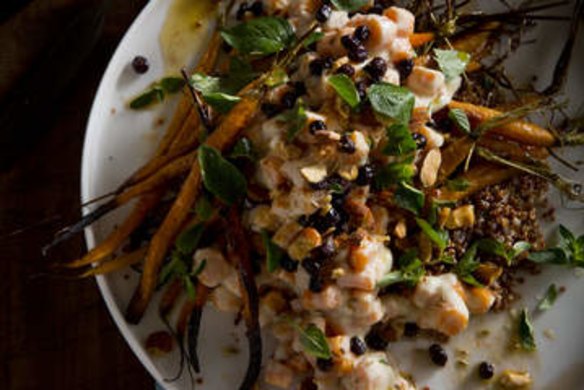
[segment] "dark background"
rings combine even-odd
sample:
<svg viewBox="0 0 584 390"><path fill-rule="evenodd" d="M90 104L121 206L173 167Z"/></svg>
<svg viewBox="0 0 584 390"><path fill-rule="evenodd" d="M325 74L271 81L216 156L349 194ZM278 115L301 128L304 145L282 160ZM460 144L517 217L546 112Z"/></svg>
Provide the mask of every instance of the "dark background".
<svg viewBox="0 0 584 390"><path fill-rule="evenodd" d="M90 105L108 61L127 28L147 1L143 0L1 0L0 5L0 389L153 389L153 381L140 365L118 332L101 300L94 280L73 281L39 275L50 260L73 259L84 251L84 243L82 237L63 244L46 259L41 256L40 248L47 243L58 227L75 219L79 211L79 184L82 144Z"/></svg>

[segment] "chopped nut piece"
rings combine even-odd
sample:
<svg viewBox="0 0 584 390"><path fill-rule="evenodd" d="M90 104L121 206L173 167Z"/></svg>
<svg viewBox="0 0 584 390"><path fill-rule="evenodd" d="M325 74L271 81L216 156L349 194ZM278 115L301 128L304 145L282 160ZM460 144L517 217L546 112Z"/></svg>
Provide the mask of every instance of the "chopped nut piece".
<svg viewBox="0 0 584 390"><path fill-rule="evenodd" d="M438 225L442 228L443 228L451 214L452 210L451 208L445 207L444 208L440 208L438 212Z"/></svg>
<svg viewBox="0 0 584 390"><path fill-rule="evenodd" d="M555 340L556 339L556 335L554 330L550 328L546 328L543 333L545 337L551 340Z"/></svg>
<svg viewBox="0 0 584 390"><path fill-rule="evenodd" d="M474 205L467 205L461 206L452 211L445 225L447 229L451 230L473 226L475 224L475 220Z"/></svg>
<svg viewBox="0 0 584 390"><path fill-rule="evenodd" d="M278 226L279 218L271 213L271 208L267 205L260 205L249 211L249 223L252 229L257 232L261 232L263 230L274 231Z"/></svg>
<svg viewBox="0 0 584 390"><path fill-rule="evenodd" d="M502 374L499 380L499 385L501 389L516 390L523 389L527 389L531 387L532 381L531 375L527 371L523 371L505 370Z"/></svg>
<svg viewBox="0 0 584 390"><path fill-rule="evenodd" d="M426 146L427 149L441 148L444 144L445 140L443 135L437 131L429 127L425 126L421 126L417 131L425 137L427 143Z"/></svg>
<svg viewBox="0 0 584 390"><path fill-rule="evenodd" d="M209 296L209 301L214 305L217 310L224 312L230 312L237 313L241 308L242 302L240 298L234 294L232 292L222 285L214 289Z"/></svg>
<svg viewBox="0 0 584 390"><path fill-rule="evenodd" d="M440 150L436 148L429 151L426 156L423 162L420 173L420 179L424 187L429 187L433 186L436 182L438 176L438 172L442 162L442 158Z"/></svg>
<svg viewBox="0 0 584 390"><path fill-rule="evenodd" d="M487 262L489 263L481 263L475 272L476 277L480 282L486 286L490 286L501 276L503 272L502 268L493 263Z"/></svg>
<svg viewBox="0 0 584 390"><path fill-rule="evenodd" d="M311 183L319 183L327 177L327 170L326 166L322 165L316 165L314 166L308 166L300 169L300 172L307 181Z"/></svg>
<svg viewBox="0 0 584 390"><path fill-rule="evenodd" d="M290 388L293 382L294 378L294 372L290 368L285 365L275 361L271 361L266 365L265 372L265 376L264 376L266 383L273 386L284 389Z"/></svg>
<svg viewBox="0 0 584 390"><path fill-rule="evenodd" d="M342 168L338 170L338 174L344 179L349 181L353 181L357 178L359 169L356 165L352 165L352 166Z"/></svg>
<svg viewBox="0 0 584 390"><path fill-rule="evenodd" d="M274 243L283 248L287 248L296 237L302 230L303 228L299 223L295 222L291 222L281 226L276 232L272 239Z"/></svg>
<svg viewBox="0 0 584 390"><path fill-rule="evenodd" d="M320 138L328 139L328 140L336 142L340 140L341 139L341 135L331 130L317 130L314 135Z"/></svg>
<svg viewBox="0 0 584 390"><path fill-rule="evenodd" d="M146 349L150 355L155 356L161 356L166 354L172 351L173 345L173 337L166 331L160 331L150 334L148 337L145 344Z"/></svg>
<svg viewBox="0 0 584 390"><path fill-rule="evenodd" d="M322 238L320 234L316 229L312 228L304 228L300 233L296 239L292 242L288 248L288 253L292 259L300 261L307 257L311 250L321 245L322 243Z"/></svg>
<svg viewBox="0 0 584 390"><path fill-rule="evenodd" d="M419 256L420 260L424 263L431 261L432 257L432 243L428 237L424 234L420 234L419 239Z"/></svg>
<svg viewBox="0 0 584 390"><path fill-rule="evenodd" d="M345 269L339 267L332 270L331 276L332 280L337 279L345 275L346 273Z"/></svg>
<svg viewBox="0 0 584 390"><path fill-rule="evenodd" d="M407 235L407 226L405 220L406 219L400 219L395 226L393 233L397 238L402 239L406 237Z"/></svg>

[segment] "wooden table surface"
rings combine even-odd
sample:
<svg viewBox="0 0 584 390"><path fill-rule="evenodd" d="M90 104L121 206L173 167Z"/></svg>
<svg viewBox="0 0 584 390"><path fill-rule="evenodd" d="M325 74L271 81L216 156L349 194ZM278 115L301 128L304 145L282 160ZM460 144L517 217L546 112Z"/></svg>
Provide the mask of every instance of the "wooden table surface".
<svg viewBox="0 0 584 390"><path fill-rule="evenodd" d="M27 112L30 117L26 125L18 130L19 138L26 140L22 151L3 141L1 154L12 158L0 174L0 389L125 389L153 389L153 381L134 356L117 330L100 297L94 280L67 280L40 275L48 260L71 259L83 252L84 244L81 236L61 246L47 259L42 258L40 248L47 243L57 228L78 216L80 166L83 137L90 106L102 74L117 44L130 23L147 1L143 0L111 0L105 15L103 29L98 40L64 89L64 94L48 112ZM8 59L4 50L0 55L0 64L10 64L14 69L4 66L2 72L13 71L22 74L27 70L18 68L17 63L21 59L23 69L34 63L34 54L23 60L15 54ZM22 37L20 46L34 46L37 41L60 32L50 25L48 32ZM31 7L42 2L57 7L82 6L89 1L53 1L35 0L26 6ZM2 30L10 20L0 22L0 47L4 48L15 41ZM42 18L51 22L59 13L50 13ZM26 25L30 27L31 15L27 15ZM38 13L52 11L45 9L33 11ZM29 11L22 9L16 18ZM18 83L14 82L10 89L18 88ZM45 93L41 84L37 93ZM29 228L18 233L24 226Z"/></svg>

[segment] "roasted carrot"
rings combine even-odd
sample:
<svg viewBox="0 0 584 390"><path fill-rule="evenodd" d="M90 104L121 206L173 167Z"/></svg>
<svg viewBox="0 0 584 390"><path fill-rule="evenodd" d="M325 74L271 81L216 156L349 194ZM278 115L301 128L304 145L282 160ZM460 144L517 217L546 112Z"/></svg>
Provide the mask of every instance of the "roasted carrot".
<svg viewBox="0 0 584 390"><path fill-rule="evenodd" d="M432 32L423 32L421 33L414 33L409 36L409 40L412 46L412 47L416 48L421 47L421 46L434 40L436 35Z"/></svg>
<svg viewBox="0 0 584 390"><path fill-rule="evenodd" d="M192 151L192 153L182 156L164 167L155 174L145 179L145 180L130 187L116 197L114 200L118 206L125 204L136 197L157 189L183 174L187 173L196 159L196 153Z"/></svg>
<svg viewBox="0 0 584 390"><path fill-rule="evenodd" d="M198 117L193 109L192 104L185 88L185 95L182 96L169 127L168 133L161 141L158 148L158 154L163 154L168 151L176 138L181 132L185 130L185 123L190 121L188 128L194 129L198 126ZM215 65L221 45L221 39L219 31L215 31L210 41L207 49L198 64L192 72L208 73L212 71Z"/></svg>
<svg viewBox="0 0 584 390"><path fill-rule="evenodd" d="M447 146L442 151L442 163L439 172L439 179L442 181L452 174L465 160L470 152L474 141L469 137L465 136L457 139Z"/></svg>
<svg viewBox="0 0 584 390"><path fill-rule="evenodd" d="M188 142L183 142L180 144L173 145L173 148L168 153L158 156L153 157L148 164L142 168L127 181L125 190L154 176L162 170L167 169L174 162L193 151L197 147L198 142L196 137L192 137ZM198 134L200 132L194 129L192 133ZM183 136L179 135L182 141Z"/></svg>
<svg viewBox="0 0 584 390"><path fill-rule="evenodd" d="M187 324L192 312L195 307L195 299L187 299L183 304L176 323L176 328L177 338L182 342L186 333Z"/></svg>
<svg viewBox="0 0 584 390"><path fill-rule="evenodd" d="M459 201L488 186L500 183L516 175L519 171L515 169L489 163L482 163L468 170L468 171L456 178L468 181L468 187L462 191L456 191L450 190L445 187L439 189L435 198L438 200L447 201Z"/></svg>
<svg viewBox="0 0 584 390"><path fill-rule="evenodd" d="M166 318L171 311L172 311L177 300L183 291L183 282L179 279L173 279L167 286L162 296L159 306L159 313L161 318Z"/></svg>
<svg viewBox="0 0 584 390"><path fill-rule="evenodd" d="M154 193L146 195L139 200L130 214L120 226L116 229L105 239L81 258L72 262L62 265L67 268L74 268L92 264L93 263L101 261L113 253L116 249L120 247L123 243L130 235L144 220L147 214L159 201L161 197L161 193Z"/></svg>
<svg viewBox="0 0 584 390"><path fill-rule="evenodd" d="M478 142L478 146L482 146L498 154L520 161L528 161L532 159L543 160L550 156L547 149L542 147L522 145L518 143L503 139L486 136L480 138Z"/></svg>
<svg viewBox="0 0 584 390"><path fill-rule="evenodd" d="M471 54L471 60L467 65L465 70L468 74L479 70L482 66L479 61L484 55L485 49L487 48L490 38L493 34L500 26L500 22L488 22L469 33L463 34L452 41L452 47L456 50Z"/></svg>
<svg viewBox="0 0 584 390"><path fill-rule="evenodd" d="M488 133L496 134L506 138L511 139L526 145L549 147L554 145L556 140L552 133L545 129L535 124L520 120L513 120L507 123L504 123L496 127L488 129ZM470 119L480 123L500 117L504 115L502 112L489 108L456 101L452 101L449 105L449 107L463 110L468 115Z"/></svg>
<svg viewBox="0 0 584 390"><path fill-rule="evenodd" d="M146 248L142 248L128 254L123 255L110 261L101 264L101 265L94 267L78 276L82 277L86 277L110 273L126 267L137 263L141 261L146 253Z"/></svg>
<svg viewBox="0 0 584 390"><path fill-rule="evenodd" d="M174 203L162 224L153 237L147 254L140 283L132 298L127 310L127 318L129 322L136 323L140 320L151 298L155 288L158 274L164 257L180 231L188 216L189 211L193 206L198 196L201 183L201 174L199 164L195 155L190 172L181 189ZM261 87L249 91L224 118L216 129L207 139L204 144L223 150L232 144L240 132L250 123L259 107L265 90Z"/></svg>
<svg viewBox="0 0 584 390"><path fill-rule="evenodd" d="M132 175L124 186L137 181L156 170L160 166L160 162L159 158L169 154L176 156L178 144L184 150L184 144L176 141L184 139L184 133L195 132L199 126L198 116L193 107L185 86L185 93L181 98L166 133L161 140L153 159L152 159ZM207 50L193 72L210 73L215 65L221 44L221 38L219 32L215 32L212 37Z"/></svg>
<svg viewBox="0 0 584 390"><path fill-rule="evenodd" d="M160 168L171 159L167 158L156 159L170 151L177 155L177 147L185 145L177 141L182 138L179 134L192 128L194 132L198 126L196 121L197 116L195 110L191 113L192 105L185 95L181 100L171 123L158 147L154 158L138 170L133 176L121 185L116 192L120 195L131 184L140 181L135 179L134 175L144 180L150 174ZM43 254L53 247L79 233L85 228L105 215L135 197L148 192L180 174L188 171L189 163L186 168L182 168L181 161L171 167L164 165L164 174L151 179L144 186L132 189L120 198L115 198L107 202L89 214L85 216L78 222L60 232L51 243L43 248ZM217 30L212 37L207 49L195 71L207 73L213 69L221 46L221 39L220 34ZM186 136L193 138L190 134Z"/></svg>

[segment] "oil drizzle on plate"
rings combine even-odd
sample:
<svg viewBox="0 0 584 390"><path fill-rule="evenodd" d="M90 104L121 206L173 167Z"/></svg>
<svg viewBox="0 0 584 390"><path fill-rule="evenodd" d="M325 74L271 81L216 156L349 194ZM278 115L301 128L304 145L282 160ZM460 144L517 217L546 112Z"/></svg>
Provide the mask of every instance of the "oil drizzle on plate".
<svg viewBox="0 0 584 390"><path fill-rule="evenodd" d="M193 54L201 52L203 46L206 42L205 38L209 29L211 23L214 23L214 17L217 7L215 1L209 0L173 0L160 34L160 40L166 73L173 74L177 74L182 67L188 66L193 59Z"/></svg>

